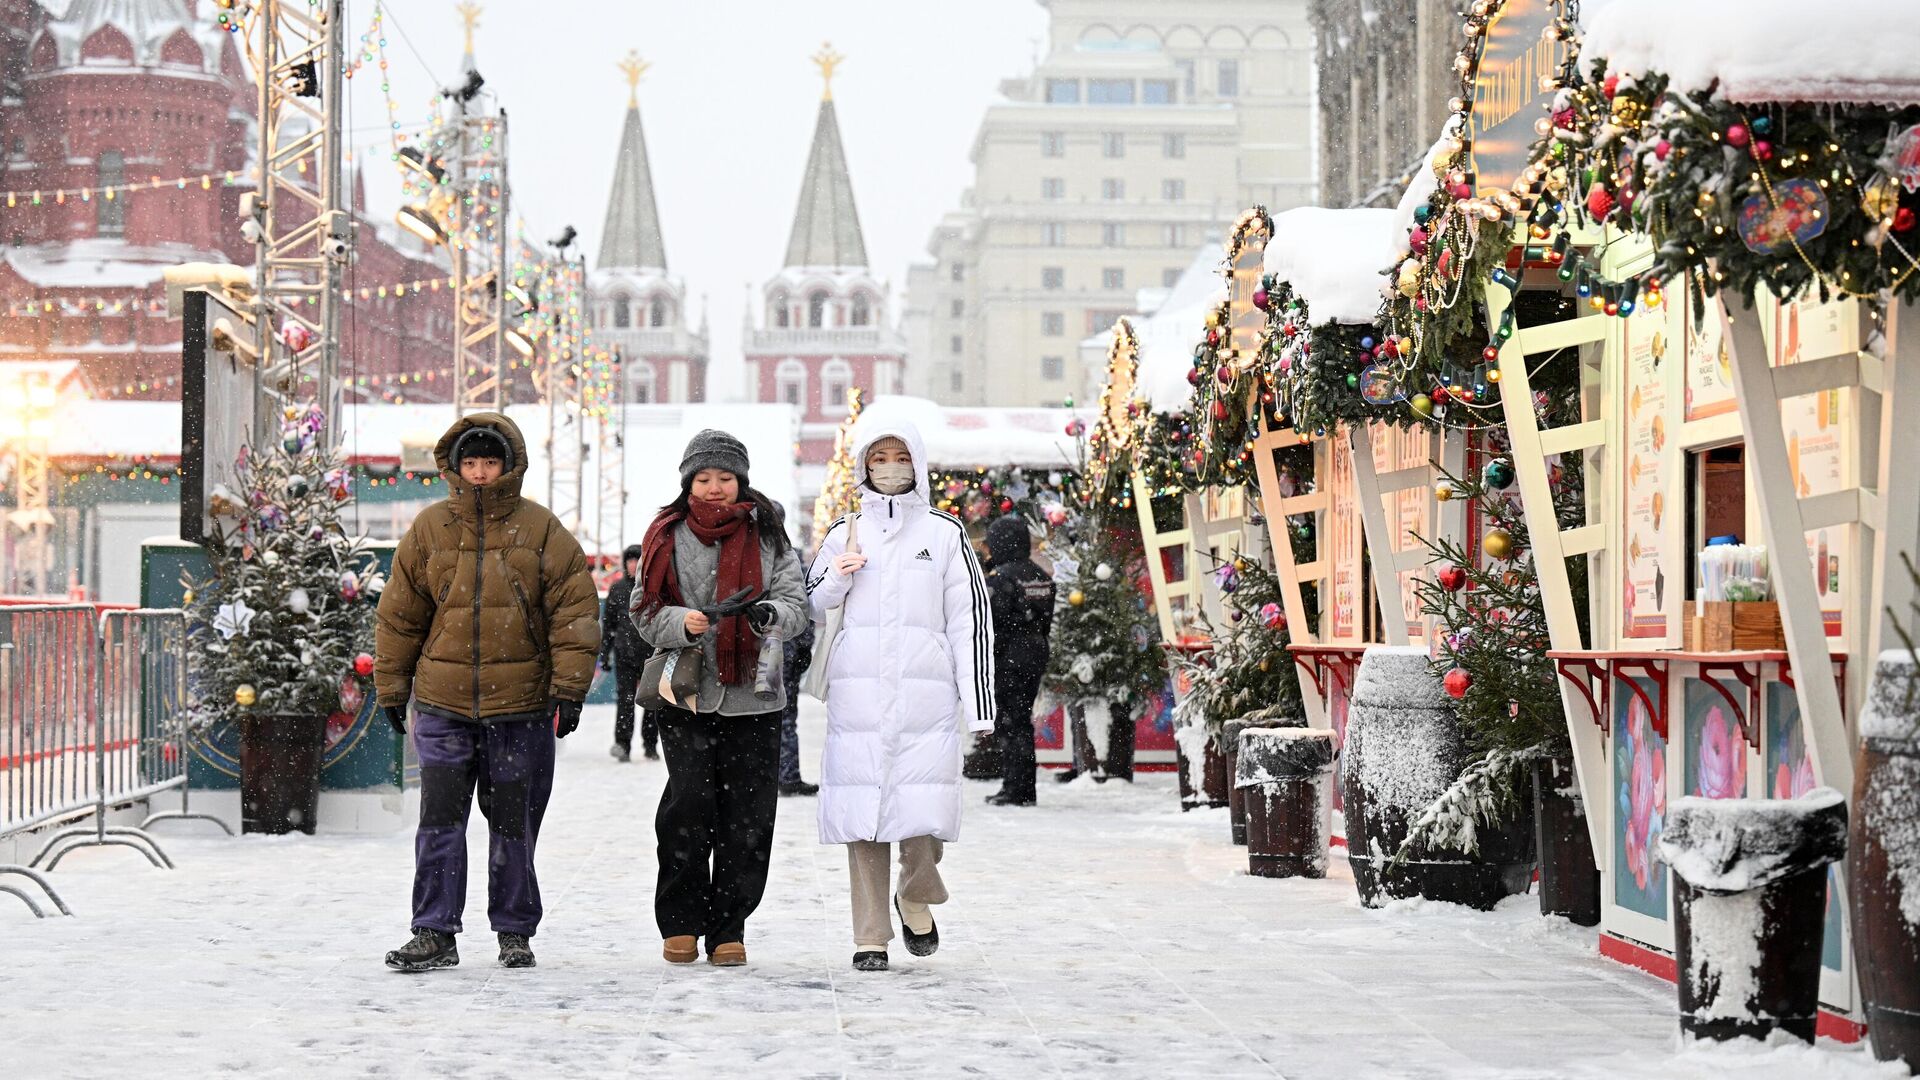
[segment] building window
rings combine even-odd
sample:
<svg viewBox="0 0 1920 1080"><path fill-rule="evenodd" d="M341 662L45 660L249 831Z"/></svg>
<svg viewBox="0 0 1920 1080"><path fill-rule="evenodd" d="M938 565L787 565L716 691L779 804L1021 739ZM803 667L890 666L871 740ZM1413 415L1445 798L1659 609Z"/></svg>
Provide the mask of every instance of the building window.
<svg viewBox="0 0 1920 1080"><path fill-rule="evenodd" d="M825 326L828 301L828 294L823 290L817 290L808 296L808 327L813 328L820 328Z"/></svg>
<svg viewBox="0 0 1920 1080"><path fill-rule="evenodd" d="M1164 245L1173 248L1184 248L1188 246L1186 238L1186 226L1182 223L1170 223L1165 226Z"/></svg>
<svg viewBox="0 0 1920 1080"><path fill-rule="evenodd" d="M1163 137L1163 157L1171 159L1185 158L1186 153L1186 142L1184 133L1166 133Z"/></svg>
<svg viewBox="0 0 1920 1080"><path fill-rule="evenodd" d="M791 324L790 298L787 293L783 290L775 292L769 300L771 321L777 328L788 328Z"/></svg>
<svg viewBox="0 0 1920 1080"><path fill-rule="evenodd" d="M1089 310L1086 314L1086 335L1108 333L1117 322L1133 313L1124 309L1118 310Z"/></svg>
<svg viewBox="0 0 1920 1080"><path fill-rule="evenodd" d="M1065 135L1061 132L1042 132L1041 137L1041 153L1042 157L1059 158L1065 156Z"/></svg>
<svg viewBox="0 0 1920 1080"><path fill-rule="evenodd" d="M1186 195L1184 179L1171 178L1163 180L1162 187L1162 197L1164 201L1173 202L1185 201Z"/></svg>
<svg viewBox="0 0 1920 1080"><path fill-rule="evenodd" d="M648 326L655 328L663 328L669 325L669 315L666 297L656 295L649 301Z"/></svg>
<svg viewBox="0 0 1920 1080"><path fill-rule="evenodd" d="M1046 356L1041 358L1041 370L1042 378L1049 381L1058 381L1064 379L1065 373L1065 362L1062 356Z"/></svg>
<svg viewBox="0 0 1920 1080"><path fill-rule="evenodd" d="M1163 80L1149 79L1142 82L1142 103L1148 105L1166 105L1173 104L1175 100L1175 84L1173 80Z"/></svg>
<svg viewBox="0 0 1920 1080"><path fill-rule="evenodd" d="M1080 100L1080 82L1076 79L1048 78L1045 85L1046 101L1050 104L1077 104Z"/></svg>
<svg viewBox="0 0 1920 1080"><path fill-rule="evenodd" d="M835 358L823 365L821 377L822 399L821 410L828 415L838 415L846 410L848 402L848 391L852 382L852 371L848 362Z"/></svg>
<svg viewBox="0 0 1920 1080"><path fill-rule="evenodd" d="M1106 201L1123 201L1125 196L1125 184L1123 179L1117 178L1107 178L1102 180L1102 198Z"/></svg>
<svg viewBox="0 0 1920 1080"><path fill-rule="evenodd" d="M1041 273L1041 285L1044 290L1058 290L1064 288L1064 267L1043 267Z"/></svg>
<svg viewBox="0 0 1920 1080"><path fill-rule="evenodd" d="M1197 90L1196 69L1195 61L1191 59L1176 60L1176 67L1180 74L1185 98L1190 101L1196 97Z"/></svg>
<svg viewBox="0 0 1920 1080"><path fill-rule="evenodd" d="M1042 178L1041 185L1041 197L1045 200L1054 201L1063 199L1065 189L1064 178Z"/></svg>
<svg viewBox="0 0 1920 1080"><path fill-rule="evenodd" d="M1102 224L1102 245L1106 247L1121 247L1125 245L1125 228L1123 223L1113 222L1108 222Z"/></svg>
<svg viewBox="0 0 1920 1080"><path fill-rule="evenodd" d="M950 301L950 317L958 319L964 316L964 300L959 298L955 298Z"/></svg>
<svg viewBox="0 0 1920 1080"><path fill-rule="evenodd" d="M806 389L807 375L805 367L799 360L790 358L781 362L776 372L776 396L778 401L798 408L804 412L806 408Z"/></svg>
<svg viewBox="0 0 1920 1080"><path fill-rule="evenodd" d="M1065 225L1058 222L1050 222L1042 224L1042 246L1055 247L1065 246Z"/></svg>
<svg viewBox="0 0 1920 1080"><path fill-rule="evenodd" d="M1046 336L1063 336L1065 332L1065 325L1064 314L1059 312L1044 312L1042 316L1042 333Z"/></svg>
<svg viewBox="0 0 1920 1080"><path fill-rule="evenodd" d="M962 263L955 262L949 266L949 274L951 282L960 282L964 280L964 267Z"/></svg>
<svg viewBox="0 0 1920 1080"><path fill-rule="evenodd" d="M1102 269L1102 288L1109 290L1119 290L1125 288L1125 273L1124 268L1114 267L1110 267Z"/></svg>
<svg viewBox="0 0 1920 1080"><path fill-rule="evenodd" d="M97 226L98 234L102 236L124 236L125 212L125 194L121 193L108 198L104 193L96 200ZM103 188L120 185L125 182L124 159L122 152L110 150L100 152L97 165L99 186Z"/></svg>
<svg viewBox="0 0 1920 1080"><path fill-rule="evenodd" d="M964 384L964 377L962 371L957 368L950 370L949 381L950 391L955 393L962 391Z"/></svg>
<svg viewBox="0 0 1920 1080"><path fill-rule="evenodd" d="M615 328L625 329L631 327L631 310L629 297L624 296L616 296L613 303L613 321Z"/></svg>
<svg viewBox="0 0 1920 1080"><path fill-rule="evenodd" d="M1122 158L1125 154L1125 134L1118 132L1108 132L1102 134L1103 155L1108 158Z"/></svg>
<svg viewBox="0 0 1920 1080"><path fill-rule="evenodd" d="M963 340L962 335L950 335L950 352L957 355L964 351Z"/></svg>
<svg viewBox="0 0 1920 1080"><path fill-rule="evenodd" d="M865 293L856 293L851 301L850 324L854 326L862 327L870 325L872 318L872 310L871 301Z"/></svg>
<svg viewBox="0 0 1920 1080"><path fill-rule="evenodd" d="M1176 286L1185 271L1182 267L1169 267L1162 270L1162 286L1168 288Z"/></svg>
<svg viewBox="0 0 1920 1080"><path fill-rule="evenodd" d="M1240 62L1236 59L1222 59L1218 64L1217 93L1222 97L1237 97L1240 93L1240 81L1241 71Z"/></svg>
<svg viewBox="0 0 1920 1080"><path fill-rule="evenodd" d="M643 362L634 368L630 381L630 401L636 404L653 404L655 399L656 373L651 365Z"/></svg>
<svg viewBox="0 0 1920 1080"><path fill-rule="evenodd" d="M1130 105L1135 101L1135 83L1130 79L1094 78L1087 81L1087 99L1089 104Z"/></svg>

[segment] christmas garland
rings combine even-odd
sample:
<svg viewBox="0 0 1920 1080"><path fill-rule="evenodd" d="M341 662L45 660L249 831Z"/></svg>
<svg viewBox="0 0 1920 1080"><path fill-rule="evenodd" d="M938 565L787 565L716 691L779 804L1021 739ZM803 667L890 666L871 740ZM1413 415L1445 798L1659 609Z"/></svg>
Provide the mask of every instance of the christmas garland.
<svg viewBox="0 0 1920 1080"><path fill-rule="evenodd" d="M1383 334L1372 326L1331 322L1312 325L1307 304L1286 283L1270 279L1265 283L1267 328L1263 341L1263 370L1272 388L1271 415L1275 424L1322 436L1346 423L1390 422L1409 425L1419 419L1420 397L1413 398L1411 410L1385 362L1400 354L1400 339Z"/></svg>

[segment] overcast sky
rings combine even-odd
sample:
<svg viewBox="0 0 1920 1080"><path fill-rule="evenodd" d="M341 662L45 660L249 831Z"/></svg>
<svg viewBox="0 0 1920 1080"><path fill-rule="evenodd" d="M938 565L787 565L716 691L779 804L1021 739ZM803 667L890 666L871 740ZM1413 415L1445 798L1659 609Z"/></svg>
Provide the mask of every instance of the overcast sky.
<svg viewBox="0 0 1920 1080"><path fill-rule="evenodd" d="M582 0L485 0L475 46L477 66L510 115L513 207L539 241L571 222L580 232L590 261L597 255L627 92L616 63L633 47L652 65L639 94L670 268L685 279L693 305L704 293L711 307L715 397L738 395L740 324L746 289L780 268L820 97L820 77L809 59L825 39L848 58L835 75L834 94L868 248L875 270L893 284L893 316L899 315L906 265L923 257L930 230L972 180L969 147L1001 78L1026 73L1043 46L1047 13L1037 0L682 0L678 3ZM463 40L452 0L387 0L386 53L399 120L410 129L424 123L433 91L457 75ZM370 209L388 219L397 207L398 179L386 156L386 108L372 64L352 79L350 125L356 160L365 163ZM349 0L348 45L356 47L373 14L373 0Z"/></svg>

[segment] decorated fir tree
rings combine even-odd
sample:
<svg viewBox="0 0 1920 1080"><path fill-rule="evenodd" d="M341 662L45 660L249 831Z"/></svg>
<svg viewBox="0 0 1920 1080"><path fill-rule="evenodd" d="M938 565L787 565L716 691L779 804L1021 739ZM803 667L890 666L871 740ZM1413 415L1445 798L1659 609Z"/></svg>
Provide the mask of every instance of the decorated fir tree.
<svg viewBox="0 0 1920 1080"><path fill-rule="evenodd" d="M317 409L288 408L278 442L243 448L235 466L238 492L217 488L213 498L214 535L208 544L211 567L207 578L185 581L192 664L198 690L191 721L199 731L258 715L326 716L337 711L357 712L372 671L372 631L377 597L384 584L370 552L343 530L339 513L351 495L351 478L337 452L322 445L323 414Z"/></svg>
<svg viewBox="0 0 1920 1080"><path fill-rule="evenodd" d="M848 390L849 413L835 433L835 447L827 466L821 490L815 501L812 526L812 543L817 547L834 521L857 508L858 497L853 458L853 431L863 409L862 391L857 387Z"/></svg>
<svg viewBox="0 0 1920 1080"><path fill-rule="evenodd" d="M1304 707L1289 648L1290 638L1278 576L1255 558L1238 554L1214 570L1215 579L1224 594L1228 617L1224 625L1209 627L1212 647L1195 670L1195 696L1211 735L1217 739L1222 725L1229 719L1301 719Z"/></svg>
<svg viewBox="0 0 1920 1080"><path fill-rule="evenodd" d="M1143 553L1137 534L1117 524L1098 508L1087 508L1063 521L1064 543L1055 548L1054 559L1058 596L1050 645L1050 663L1043 685L1062 701L1070 717L1093 738L1095 755L1107 758L1107 733L1132 723L1137 706L1165 685L1164 661L1156 643L1159 631L1139 581L1144 575Z"/></svg>

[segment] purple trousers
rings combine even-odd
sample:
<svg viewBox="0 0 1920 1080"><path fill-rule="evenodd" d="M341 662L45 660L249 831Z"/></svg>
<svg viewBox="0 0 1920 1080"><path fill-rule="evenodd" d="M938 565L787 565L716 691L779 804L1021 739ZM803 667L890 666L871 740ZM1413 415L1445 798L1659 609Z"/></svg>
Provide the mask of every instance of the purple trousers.
<svg viewBox="0 0 1920 1080"><path fill-rule="evenodd" d="M483 725L416 710L414 732L421 773L421 814L417 836L412 928L460 934L467 889L466 822L475 791L490 830L488 913L493 932L534 935L543 912L534 866L535 847L540 826L551 792L555 761L555 740L550 718Z"/></svg>

